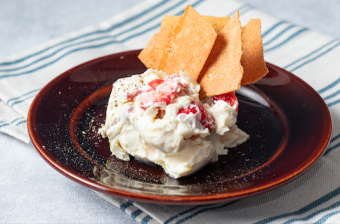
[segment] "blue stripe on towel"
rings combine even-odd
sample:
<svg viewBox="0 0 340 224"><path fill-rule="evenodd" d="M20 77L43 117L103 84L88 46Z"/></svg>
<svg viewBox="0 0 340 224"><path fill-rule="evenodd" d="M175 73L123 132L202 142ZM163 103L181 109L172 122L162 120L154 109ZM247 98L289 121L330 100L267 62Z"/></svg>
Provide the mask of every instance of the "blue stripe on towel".
<svg viewBox="0 0 340 224"><path fill-rule="evenodd" d="M138 28L155 20L156 18L164 16L165 14L171 10L172 10L184 3L186 1L182 1L161 12L144 22L131 28L120 33L113 37L118 37L129 32L134 30Z"/></svg>
<svg viewBox="0 0 340 224"><path fill-rule="evenodd" d="M232 16L238 11L239 11L239 15L241 15L242 11L241 13L242 10L247 11L250 7L250 9L254 9L253 8L246 4L243 5L239 8L227 14L227 16Z"/></svg>
<svg viewBox="0 0 340 224"><path fill-rule="evenodd" d="M26 60L32 57L40 54L47 51L48 50L66 43L70 42L86 37L100 33L103 33L112 31L112 30L127 24L136 20L154 10L158 8L164 4L168 2L169 1L161 1L161 2L154 6L130 18L120 23L116 24L105 30L101 30L93 32L88 33L62 42L52 46L40 51L28 56L24 57L24 58L9 62L6 62L0 63L0 66L3 66L15 64Z"/></svg>
<svg viewBox="0 0 340 224"><path fill-rule="evenodd" d="M194 210L198 208L200 208L204 206L205 205L200 205L202 206L196 206L192 208L177 214L178 215L175 215L171 217L167 220L163 223L165 224L168 224L169 223L175 219Z"/></svg>
<svg viewBox="0 0 340 224"><path fill-rule="evenodd" d="M129 207L133 205L133 201L129 200L127 202L121 205L120 204L120 208L124 213L125 211L128 207Z"/></svg>
<svg viewBox="0 0 340 224"><path fill-rule="evenodd" d="M340 45L340 43L337 44L331 48L317 56L311 59L296 67L290 70L292 72L305 65L315 60L328 53Z"/></svg>
<svg viewBox="0 0 340 224"><path fill-rule="evenodd" d="M17 118L15 119L10 122L12 124L17 121L21 119L24 119L24 117L19 117L21 118Z"/></svg>
<svg viewBox="0 0 340 224"><path fill-rule="evenodd" d="M335 136L330 140L330 144L331 143L335 141L340 138L340 134L339 134Z"/></svg>
<svg viewBox="0 0 340 224"><path fill-rule="evenodd" d="M8 123L4 123L0 125L0 128L10 125Z"/></svg>
<svg viewBox="0 0 340 224"><path fill-rule="evenodd" d="M291 216L300 215L322 204L326 202L339 195L340 193L340 188L338 188L316 200L302 208L294 212L287 213L276 216L259 221L254 224L264 224L275 221L279 219L285 218Z"/></svg>
<svg viewBox="0 0 340 224"><path fill-rule="evenodd" d="M131 212L131 217L134 219L136 219L139 215L143 213L143 211L139 209L137 209L137 210L132 213Z"/></svg>
<svg viewBox="0 0 340 224"><path fill-rule="evenodd" d="M301 221L305 221L315 217L317 215L328 210L334 209L335 208L339 206L340 204L339 200L338 202L335 203L327 207L314 212L311 214L303 218L296 218L289 220L283 223L286 224L290 224L294 222Z"/></svg>
<svg viewBox="0 0 340 224"><path fill-rule="evenodd" d="M324 156L331 152L332 151L340 146L340 143L339 143L335 145L331 147L330 147L325 151Z"/></svg>
<svg viewBox="0 0 340 224"><path fill-rule="evenodd" d="M277 48L278 48L289 42L289 41L293 39L299 35L309 30L307 28L303 28L299 30L290 36L285 40L278 44L268 49L266 49L265 48L264 53L267 52L274 50Z"/></svg>
<svg viewBox="0 0 340 224"><path fill-rule="evenodd" d="M10 99L7 101L7 103L8 105L10 101L16 100L27 95L40 90L41 88L37 89L36 89L26 93L18 97Z"/></svg>
<svg viewBox="0 0 340 224"><path fill-rule="evenodd" d="M323 98L324 101L328 100L340 94L340 90L336 91L338 92L332 93L332 94L328 96Z"/></svg>
<svg viewBox="0 0 340 224"><path fill-rule="evenodd" d="M234 201L232 202L226 203L222 205L216 207L210 208L205 208L198 211L182 219L175 223L178 224L179 224L189 220L190 219L198 215L210 210L214 210L226 207L235 203L239 201Z"/></svg>
<svg viewBox="0 0 340 224"><path fill-rule="evenodd" d="M249 6L248 8L242 11L241 10L239 15L241 16L250 11L254 9L253 7Z"/></svg>
<svg viewBox="0 0 340 224"><path fill-rule="evenodd" d="M273 31L278 27L284 24L286 24L289 22L285 21L281 21L275 24L270 28L262 34L262 38L263 38L267 35Z"/></svg>
<svg viewBox="0 0 340 224"><path fill-rule="evenodd" d="M330 147L325 151L324 156L328 155L327 154L340 146L340 143L339 143L335 145L334 145L331 147ZM337 135L330 140L330 144L331 143L335 141L340 138L340 134Z"/></svg>
<svg viewBox="0 0 340 224"><path fill-rule="evenodd" d="M340 83L340 78L331 83L329 85L318 91L316 91L320 94L321 94L337 85L338 84Z"/></svg>
<svg viewBox="0 0 340 224"><path fill-rule="evenodd" d="M328 46L336 41L338 41L338 39L335 39L329 42L317 49L305 56L304 56L301 58L283 67L285 69L286 69L291 66L310 56L318 52Z"/></svg>
<svg viewBox="0 0 340 224"><path fill-rule="evenodd" d="M338 214L339 212L340 214L340 211L337 211L330 213L324 216L316 222L314 223L317 224L321 224L327 221L327 219L334 215Z"/></svg>
<svg viewBox="0 0 340 224"><path fill-rule="evenodd" d="M146 216L141 220L141 224L147 224L152 218L152 217L148 215Z"/></svg>
<svg viewBox="0 0 340 224"><path fill-rule="evenodd" d="M232 16L233 15L238 11L240 11L249 7L249 5L245 4L243 5L239 8L229 13L228 16Z"/></svg>
<svg viewBox="0 0 340 224"><path fill-rule="evenodd" d="M208 207L216 206L215 204L211 204L209 205L199 205L191 208L182 212L178 213L178 214L171 217L163 223L166 224L167 224L181 216L182 216L199 208Z"/></svg>
<svg viewBox="0 0 340 224"><path fill-rule="evenodd" d="M19 122L15 125L17 126L21 125L19 124L27 123L27 120L24 120Z"/></svg>
<svg viewBox="0 0 340 224"><path fill-rule="evenodd" d="M278 34L275 36L270 40L263 44L263 47L269 44L275 40L283 34L290 30L291 29L297 26L295 25L291 25L287 27Z"/></svg>
<svg viewBox="0 0 340 224"><path fill-rule="evenodd" d="M17 104L21 103L27 100L28 99L35 97L35 95L31 95L33 96L29 96L21 100L16 101L9 105L12 107Z"/></svg>
<svg viewBox="0 0 340 224"><path fill-rule="evenodd" d="M340 99L336 100L326 105L329 107L336 105L339 103L340 103Z"/></svg>
<svg viewBox="0 0 340 224"><path fill-rule="evenodd" d="M101 44L95 45L79 48L74 49L68 52L67 52L54 60L31 70L15 74L5 75L0 76L0 79L2 79L10 77L15 77L23 75L32 73L44 68L52 64L53 64L63 58L69 54L82 50L98 48L106 46L111 44L118 43L120 42L118 41L111 41Z"/></svg>
<svg viewBox="0 0 340 224"><path fill-rule="evenodd" d="M15 71L29 67L39 62L49 58L55 55L63 50L64 50L71 47L83 44L88 43L95 41L106 39L114 39L114 37L112 36L103 36L105 37L100 37L93 39L83 41L76 43L71 44L64 46L61 48L60 48L48 55L46 55L26 65L20 67L9 69L0 70L0 72L10 72Z"/></svg>

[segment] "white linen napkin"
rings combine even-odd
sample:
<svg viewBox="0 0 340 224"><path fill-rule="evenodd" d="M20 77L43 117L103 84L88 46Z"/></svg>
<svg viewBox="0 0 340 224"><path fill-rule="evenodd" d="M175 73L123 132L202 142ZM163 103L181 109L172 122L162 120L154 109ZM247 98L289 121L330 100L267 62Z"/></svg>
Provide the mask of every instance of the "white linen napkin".
<svg viewBox="0 0 340 224"><path fill-rule="evenodd" d="M340 40L314 32L268 15L245 4L232 0L218 0L156 1L152 0L143 3L94 27L88 28L54 40L40 46L35 49L12 57L0 62L0 131L1 131L30 144L26 124L26 120L29 107L34 97L44 85L59 74L79 64L98 57L118 52L143 48L158 29L164 15L178 15L182 14L187 4L191 4L200 14L222 16L233 15L236 10L240 10L240 18L242 25L246 25L250 18L260 18L262 22L262 31L265 56L265 60L291 71L312 86L323 98L327 104L331 113L333 121L333 130L331 142L324 156L313 168L300 178L276 190L250 198L227 203L197 206L177 206L155 205L131 201L96 192L100 196L115 205L140 223L291 223L295 222L310 223L334 223L340 220L340 120L340 69L338 68L340 59Z"/></svg>

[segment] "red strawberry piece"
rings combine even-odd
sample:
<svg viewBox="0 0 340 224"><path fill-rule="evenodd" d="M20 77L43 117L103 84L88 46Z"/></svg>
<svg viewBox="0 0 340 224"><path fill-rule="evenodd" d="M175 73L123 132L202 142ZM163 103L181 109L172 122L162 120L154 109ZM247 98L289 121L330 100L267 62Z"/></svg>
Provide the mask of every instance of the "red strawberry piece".
<svg viewBox="0 0 340 224"><path fill-rule="evenodd" d="M159 85L165 82L164 81L163 79L155 79L151 81L147 84L154 89L155 88Z"/></svg>
<svg viewBox="0 0 340 224"><path fill-rule="evenodd" d="M228 93L227 93L219 95L213 96L213 101L215 101L222 100L226 102L232 106L236 103L234 102L238 102L237 98L236 97L234 92L230 92ZM236 110L237 112L238 110L238 104Z"/></svg>
<svg viewBox="0 0 340 224"><path fill-rule="evenodd" d="M170 103L171 99L175 98L175 92L166 92L153 90L149 90L151 91L144 92L141 98L140 99L141 103L140 104L142 109L147 109L149 106L144 107L143 105L149 104L151 102L155 103L159 102L163 102L167 105Z"/></svg>
<svg viewBox="0 0 340 224"><path fill-rule="evenodd" d="M213 118L212 116L202 105L195 102L192 102L188 107L179 109L178 114L179 114L183 113L188 114L190 113L197 114L199 110L201 113L200 123L201 123L204 128L212 129L215 127L215 123Z"/></svg>
<svg viewBox="0 0 340 224"><path fill-rule="evenodd" d="M142 91L135 91L137 92L133 92L126 95L126 96L128 100L132 100Z"/></svg>
<svg viewBox="0 0 340 224"><path fill-rule="evenodd" d="M183 88L183 86L179 81L175 80L173 80L172 77L164 79L156 79L149 82L148 84L151 88L145 92L141 93L138 97L138 101L140 101L140 104L142 109L146 109L149 107L150 103L156 103L163 102L167 105L170 104L170 101L175 98L179 88ZM157 85L159 87L156 89Z"/></svg>

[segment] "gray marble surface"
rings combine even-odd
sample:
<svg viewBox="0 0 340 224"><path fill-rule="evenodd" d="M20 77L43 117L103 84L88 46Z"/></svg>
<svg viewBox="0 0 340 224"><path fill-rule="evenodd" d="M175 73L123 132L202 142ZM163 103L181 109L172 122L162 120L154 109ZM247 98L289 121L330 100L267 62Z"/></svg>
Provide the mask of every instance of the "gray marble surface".
<svg viewBox="0 0 340 224"><path fill-rule="evenodd" d="M70 180L61 175L43 161L33 148L7 135L0 133L0 167L1 171L0 180L0 223L123 223L128 224L136 222L117 208L97 196L93 191ZM126 0L122 1L114 0L60 0L56 1L50 0L0 0L0 60L9 56L27 50L47 41L66 34L98 23L109 18L141 1L137 0ZM340 1L332 0L287 0L283 1L263 0L244 0L242 1L280 18L325 34L340 38Z"/></svg>

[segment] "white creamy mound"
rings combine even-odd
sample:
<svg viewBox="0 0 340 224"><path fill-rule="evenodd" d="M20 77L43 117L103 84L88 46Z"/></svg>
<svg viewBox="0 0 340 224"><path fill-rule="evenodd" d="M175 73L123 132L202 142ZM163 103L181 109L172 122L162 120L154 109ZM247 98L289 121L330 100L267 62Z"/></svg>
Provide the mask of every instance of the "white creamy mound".
<svg viewBox="0 0 340 224"><path fill-rule="evenodd" d="M218 161L218 155L227 155L229 149L246 141L249 136L235 125L237 118L237 102L233 106L222 100L212 102L212 98L206 99L204 105L199 99L200 86L187 73L183 72L168 77L166 73L155 70L149 69L145 73L118 80L114 83L107 110L105 125L99 131L103 137L108 137L112 153L118 158L127 161L131 160L129 155L161 165L170 176L177 178L190 175L208 163ZM201 121L204 116L193 103L201 104L213 117L213 121L208 124L210 128L204 127ZM180 108L194 107L199 111L195 113L179 113ZM150 87L151 83L157 83L164 78L163 85L154 84L155 88Z"/></svg>

